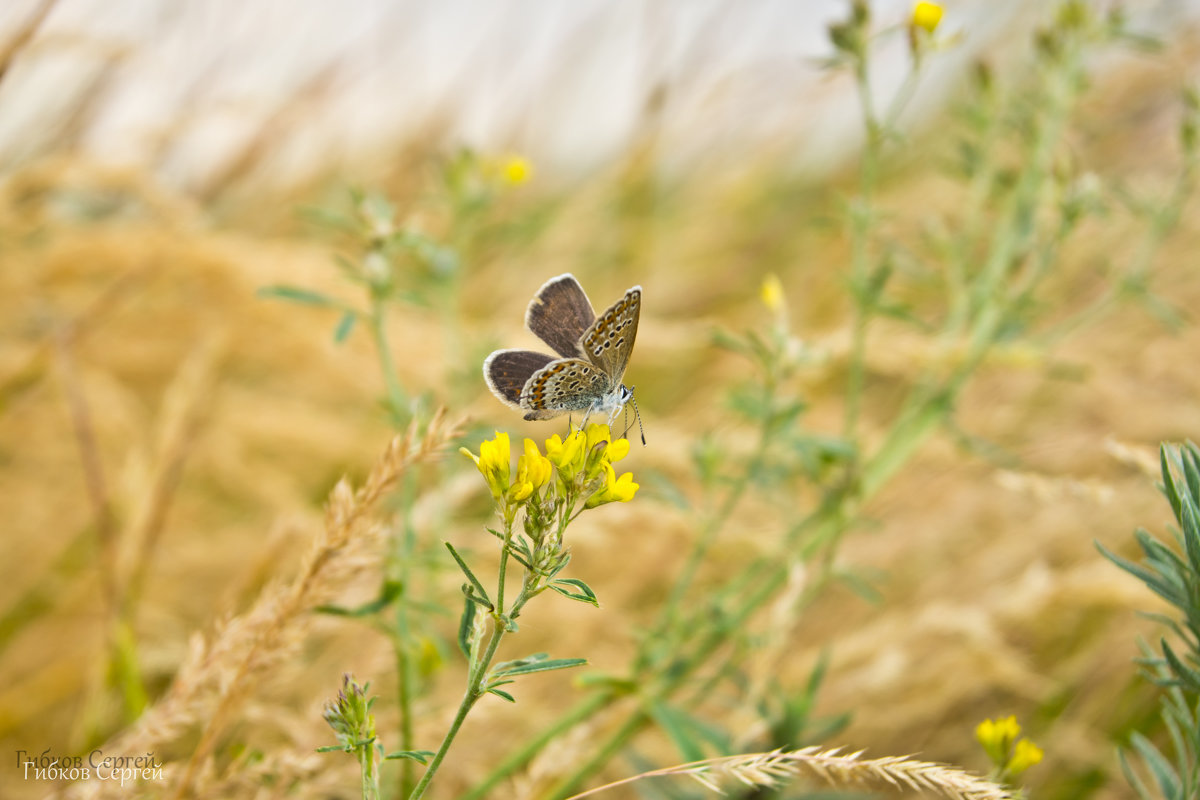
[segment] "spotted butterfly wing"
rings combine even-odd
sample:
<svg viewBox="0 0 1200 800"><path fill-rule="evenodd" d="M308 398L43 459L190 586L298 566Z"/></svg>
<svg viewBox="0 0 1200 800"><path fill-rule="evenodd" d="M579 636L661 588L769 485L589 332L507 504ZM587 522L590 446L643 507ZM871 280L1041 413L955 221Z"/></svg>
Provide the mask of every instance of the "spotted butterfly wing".
<svg viewBox="0 0 1200 800"><path fill-rule="evenodd" d="M527 410L525 420L537 420L548 419L573 411L587 412L596 406L597 402L614 389L609 376L595 366L581 359L567 358L552 361L529 378L520 396L520 406Z"/></svg>
<svg viewBox="0 0 1200 800"><path fill-rule="evenodd" d="M639 285L629 289L623 298L609 308L591 324L580 339L579 346L586 357L607 374L613 387L620 385L630 359L639 326L642 289Z"/></svg>

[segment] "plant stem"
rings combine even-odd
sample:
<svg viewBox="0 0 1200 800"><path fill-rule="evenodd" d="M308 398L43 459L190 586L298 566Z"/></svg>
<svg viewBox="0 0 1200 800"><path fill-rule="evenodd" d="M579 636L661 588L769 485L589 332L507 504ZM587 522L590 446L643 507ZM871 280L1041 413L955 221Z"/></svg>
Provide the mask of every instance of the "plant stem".
<svg viewBox="0 0 1200 800"><path fill-rule="evenodd" d="M411 569L418 543L412 514L417 492L416 475L409 474L405 477L402 531L393 531L394 545L389 550L389 575L400 585L395 602L395 626L392 637L397 669L397 699L399 715L400 750L407 751L415 750L415 738L413 704L416 689L412 654L414 645L410 620ZM415 786L415 761L402 758L399 771L399 797L407 797Z"/></svg>
<svg viewBox="0 0 1200 800"><path fill-rule="evenodd" d="M491 662L505 633L504 625L496 623L486 651L469 676L467 690L464 694L454 718L439 748L418 784L409 796L409 800L417 800L423 796L450 748L468 714L474 705L484 694L483 684L487 669Z"/></svg>
<svg viewBox="0 0 1200 800"><path fill-rule="evenodd" d="M358 746L358 751L361 769L362 791L363 800L379 800L380 796L375 760L376 754L376 746L375 741Z"/></svg>
<svg viewBox="0 0 1200 800"><path fill-rule="evenodd" d="M878 170L883 133L874 111L867 60L863 57L856 61L854 72L866 135L859 178L859 196L852 201L850 213L851 249L851 297L853 305L852 335L848 363L847 391L845 400L844 435L853 442L857 428L865 379L865 352L866 332L875 301L868 296L870 251L874 195L878 180Z"/></svg>
<svg viewBox="0 0 1200 800"><path fill-rule="evenodd" d="M373 293L371 299L371 310L367 321L373 338L381 372L385 385L388 409L394 425L398 427L406 424L408 415L406 395L398 376L385 327L386 306L383 299Z"/></svg>

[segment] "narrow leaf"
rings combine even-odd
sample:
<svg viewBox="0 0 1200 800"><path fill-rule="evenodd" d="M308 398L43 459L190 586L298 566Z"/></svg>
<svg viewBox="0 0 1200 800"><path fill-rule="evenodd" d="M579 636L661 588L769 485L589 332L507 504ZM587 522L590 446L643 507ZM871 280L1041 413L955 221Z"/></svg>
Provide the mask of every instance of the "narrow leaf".
<svg viewBox="0 0 1200 800"><path fill-rule="evenodd" d="M1193 694L1200 692L1200 675L1183 663L1164 638L1161 642L1162 650L1166 660L1170 666L1180 685Z"/></svg>
<svg viewBox="0 0 1200 800"><path fill-rule="evenodd" d="M1200 511L1191 495L1182 498L1182 517L1181 522L1185 554L1188 559L1193 574L1200 574Z"/></svg>
<svg viewBox="0 0 1200 800"><path fill-rule="evenodd" d="M570 668L587 664L587 660L582 658L571 658L569 659L557 659L535 662L494 671L496 675L503 675L507 677Z"/></svg>
<svg viewBox="0 0 1200 800"><path fill-rule="evenodd" d="M517 666L522 666L527 664L540 662L548 660L549 656L548 653L540 652L522 658L496 663L492 669L493 674Z"/></svg>
<svg viewBox="0 0 1200 800"><path fill-rule="evenodd" d="M1180 495L1170 466L1168 445L1163 444L1160 449L1160 460L1164 494L1166 495L1177 520L1181 520L1181 504Z"/></svg>
<svg viewBox="0 0 1200 800"><path fill-rule="evenodd" d="M391 760L408 759L416 761L422 764L426 764L429 758L436 754L432 751L424 750L412 750L408 751L400 751L389 753L384 756L384 760Z"/></svg>
<svg viewBox="0 0 1200 800"><path fill-rule="evenodd" d="M344 304L337 300L322 293L297 287L281 285L276 285L258 289L257 296L264 298L280 299L312 306L334 308L344 308Z"/></svg>
<svg viewBox="0 0 1200 800"><path fill-rule="evenodd" d="M560 579L554 581L549 584L550 588L562 595L578 601L587 603L598 608L599 603L595 594L587 584L580 580L576 579ZM563 587L572 586L580 591L575 592Z"/></svg>
<svg viewBox="0 0 1200 800"><path fill-rule="evenodd" d="M1190 442L1180 447L1179 453L1189 496L1194 502L1200 501L1200 464L1195 446Z"/></svg>
<svg viewBox="0 0 1200 800"><path fill-rule="evenodd" d="M1171 798L1179 796L1180 786L1178 774L1162 754L1151 741L1139 733L1134 732L1131 737L1131 744L1147 765L1155 779L1164 797Z"/></svg>
<svg viewBox="0 0 1200 800"><path fill-rule="evenodd" d="M491 688L486 691L492 694L496 695L509 702L515 704L515 698L508 693L498 689Z"/></svg>
<svg viewBox="0 0 1200 800"><path fill-rule="evenodd" d="M452 545L448 542L443 542L467 578L475 589L477 594L486 601L489 606L493 605L487 592L479 581Z"/></svg>
<svg viewBox="0 0 1200 800"><path fill-rule="evenodd" d="M476 604L469 596L465 602L464 610L460 620L460 624L457 638L460 649L464 655L469 661L471 657L471 639L474 629L474 619L476 611Z"/></svg>
<svg viewBox="0 0 1200 800"><path fill-rule="evenodd" d="M340 344L345 341L352 331L358 319L358 314L352 310L346 310L343 314L334 332L334 342Z"/></svg>
<svg viewBox="0 0 1200 800"><path fill-rule="evenodd" d="M653 703L650 708L650 714L659 726L667 735L681 754L683 760L689 762L702 760L705 756L704 751L684 722L684 714L662 703Z"/></svg>

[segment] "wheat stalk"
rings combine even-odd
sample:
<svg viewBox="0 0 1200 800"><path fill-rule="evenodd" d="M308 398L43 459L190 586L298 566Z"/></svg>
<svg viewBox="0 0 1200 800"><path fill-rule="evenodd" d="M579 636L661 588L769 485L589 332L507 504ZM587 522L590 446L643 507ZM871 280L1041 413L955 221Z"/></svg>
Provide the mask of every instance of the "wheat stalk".
<svg viewBox="0 0 1200 800"><path fill-rule="evenodd" d="M722 792L721 784L733 779L749 787L772 787L796 777L817 778L835 787L889 787L894 789L930 792L958 800L1012 800L1014 794L1002 786L954 767L897 756L862 760L860 752L842 754L840 748L825 750L813 746L798 750L740 755L704 760L647 772L575 795L568 800L575 800L645 778L682 775L689 776L714 792Z"/></svg>
<svg viewBox="0 0 1200 800"><path fill-rule="evenodd" d="M405 433L393 439L360 488L355 491L344 477L331 492L326 510L324 527L307 553L294 581L267 585L249 612L223 622L208 643L198 633L192 637L188 656L167 693L139 719L135 727L105 746L106 753L143 753L176 738L197 723L201 724L199 741L176 786L180 796L186 794L198 768L207 760L232 714L258 679L289 656L301 642L312 608L332 601L361 571L377 562L382 529L368 518L373 506L410 466L441 451L448 442L459 435L460 424L446 425L444 410L436 414L421 436L414 422ZM92 781L72 786L73 797L93 797L121 788L110 781Z"/></svg>

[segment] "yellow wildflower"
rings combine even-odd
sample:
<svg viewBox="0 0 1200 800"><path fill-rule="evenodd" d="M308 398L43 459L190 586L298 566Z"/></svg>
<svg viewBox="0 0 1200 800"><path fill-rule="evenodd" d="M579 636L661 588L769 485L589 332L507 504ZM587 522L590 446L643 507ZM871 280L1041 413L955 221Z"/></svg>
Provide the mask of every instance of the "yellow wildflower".
<svg viewBox="0 0 1200 800"><path fill-rule="evenodd" d="M1009 774L1015 777L1031 767L1042 761L1044 755L1042 749L1028 739L1021 739L1016 743L1012 757L1008 763L1007 767Z"/></svg>
<svg viewBox="0 0 1200 800"><path fill-rule="evenodd" d="M784 307L785 299L782 283L776 274L772 273L766 276L761 284L760 295L763 304L773 313L778 315Z"/></svg>
<svg viewBox="0 0 1200 800"><path fill-rule="evenodd" d="M562 476L575 474L582 468L585 456L586 435L580 431L572 431L564 441L557 433L546 440L546 456L559 471Z"/></svg>
<svg viewBox="0 0 1200 800"><path fill-rule="evenodd" d="M552 473L552 464L539 450L536 444L532 439L526 438L524 442L524 454L519 460L519 471L525 472L535 488L542 488L549 480Z"/></svg>
<svg viewBox="0 0 1200 800"><path fill-rule="evenodd" d="M510 156L504 160L501 166L500 173L504 181L511 185L520 185L528 181L532 174L532 164L526 159L519 156Z"/></svg>
<svg viewBox="0 0 1200 800"><path fill-rule="evenodd" d="M986 719L976 727L976 737L1000 774L1010 777L1015 777L1042 760L1044 751L1029 739L1020 738L1021 728L1013 715L1002 719Z"/></svg>
<svg viewBox="0 0 1200 800"><path fill-rule="evenodd" d="M1020 727L1013 715L1003 719L986 719L976 727L976 737L993 763L997 766L1002 768L1008 763L1010 751L1020 732Z"/></svg>
<svg viewBox="0 0 1200 800"><path fill-rule="evenodd" d="M625 473L618 478L610 463L604 462L603 467L605 474L605 484L585 501L585 507L590 509L611 502L627 502L633 498L640 485L633 482L631 473Z"/></svg>
<svg viewBox="0 0 1200 800"><path fill-rule="evenodd" d="M485 479L494 498L498 501L504 497L509 487L511 448L508 434L497 431L494 440L486 440L480 444L480 452L477 456L464 447L460 448L460 452L472 459Z"/></svg>
<svg viewBox="0 0 1200 800"><path fill-rule="evenodd" d="M525 454L518 459L517 473L507 493L508 500L513 503L521 503L530 497L536 489L540 488L548 482L551 472L551 463L539 451L535 443L531 439L525 438L524 443Z"/></svg>
<svg viewBox="0 0 1200 800"><path fill-rule="evenodd" d="M936 30L943 16L943 9L940 4L929 2L917 2L914 6L910 21L910 28L914 30L919 28L931 34Z"/></svg>

